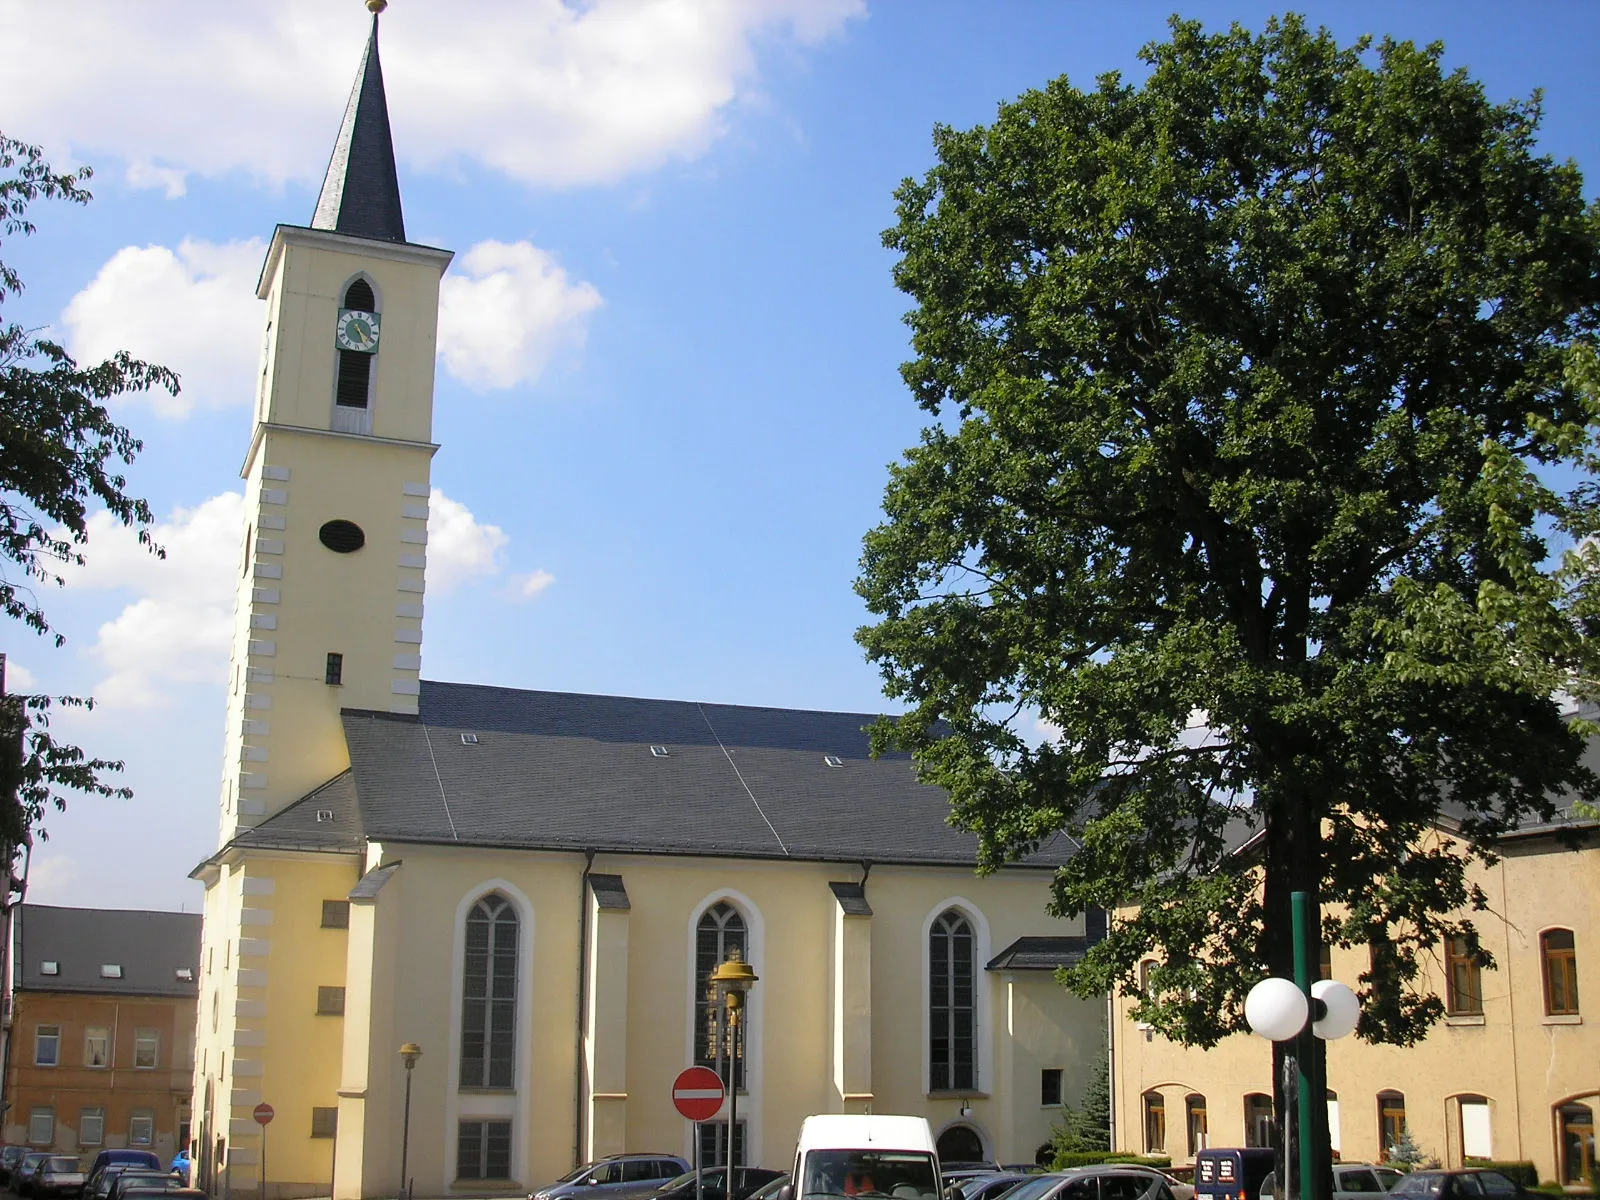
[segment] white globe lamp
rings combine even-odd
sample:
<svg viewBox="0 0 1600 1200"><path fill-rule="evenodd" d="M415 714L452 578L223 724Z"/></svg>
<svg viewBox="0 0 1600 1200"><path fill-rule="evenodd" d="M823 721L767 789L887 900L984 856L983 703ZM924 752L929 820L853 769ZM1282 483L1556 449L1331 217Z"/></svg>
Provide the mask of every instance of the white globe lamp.
<svg viewBox="0 0 1600 1200"><path fill-rule="evenodd" d="M1270 1041L1277 1042L1292 1039L1304 1029L1309 1012L1307 998L1292 981L1280 978L1267 978L1256 984L1247 995L1245 1006L1245 1019L1254 1033Z"/></svg>
<svg viewBox="0 0 1600 1200"><path fill-rule="evenodd" d="M1312 1024L1313 1033L1319 1038L1329 1040L1342 1038L1354 1032L1360 1016L1360 1001L1355 992L1343 983L1333 980L1320 980L1312 985L1312 996L1323 1004L1323 1016Z"/></svg>

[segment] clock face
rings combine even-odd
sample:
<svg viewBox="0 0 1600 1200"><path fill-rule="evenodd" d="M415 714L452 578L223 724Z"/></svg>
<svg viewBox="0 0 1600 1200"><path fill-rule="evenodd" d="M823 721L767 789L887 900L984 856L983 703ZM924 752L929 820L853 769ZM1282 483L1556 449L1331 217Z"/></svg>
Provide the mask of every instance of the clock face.
<svg viewBox="0 0 1600 1200"><path fill-rule="evenodd" d="M380 335L380 314L341 308L338 318L336 330L336 341L339 348L371 353L377 351Z"/></svg>

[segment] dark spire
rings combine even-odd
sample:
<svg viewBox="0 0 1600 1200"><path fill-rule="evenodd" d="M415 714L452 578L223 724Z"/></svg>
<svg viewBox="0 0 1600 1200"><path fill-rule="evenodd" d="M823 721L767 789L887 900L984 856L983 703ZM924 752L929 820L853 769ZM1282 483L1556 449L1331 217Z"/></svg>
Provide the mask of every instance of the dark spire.
<svg viewBox="0 0 1600 1200"><path fill-rule="evenodd" d="M331 230L349 235L396 242L405 241L402 209L378 48L378 14L382 6L368 2L373 11L372 27L362 66L354 84L310 227Z"/></svg>

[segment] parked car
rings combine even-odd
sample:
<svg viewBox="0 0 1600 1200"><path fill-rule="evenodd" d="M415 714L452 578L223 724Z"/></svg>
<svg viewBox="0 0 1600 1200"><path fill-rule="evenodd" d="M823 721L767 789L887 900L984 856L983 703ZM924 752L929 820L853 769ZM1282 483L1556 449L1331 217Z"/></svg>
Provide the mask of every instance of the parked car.
<svg viewBox="0 0 1600 1200"><path fill-rule="evenodd" d="M130 1169L151 1170L148 1166L124 1162L106 1163L97 1170L92 1170L88 1177L83 1194L86 1200L105 1200L116 1177L123 1172Z"/></svg>
<svg viewBox="0 0 1600 1200"><path fill-rule="evenodd" d="M817 1114L804 1118L797 1144L792 1184L779 1193L786 1200L848 1196L872 1192L902 1200L936 1200L942 1192L936 1146L928 1122L922 1117L883 1115Z"/></svg>
<svg viewBox="0 0 1600 1200"><path fill-rule="evenodd" d="M736 1184L732 1200L746 1200L754 1192L782 1176L784 1172L758 1167L741 1167L737 1169ZM696 1200L696 1176L693 1170L674 1178L650 1194L651 1200ZM701 1173L701 1189L705 1200L729 1200L727 1189L727 1167L705 1168Z"/></svg>
<svg viewBox="0 0 1600 1200"><path fill-rule="evenodd" d="M116 1173L111 1180L106 1195L106 1200L121 1200L130 1189L152 1189L162 1191L184 1186L183 1182L178 1180L167 1170L128 1166Z"/></svg>
<svg viewBox="0 0 1600 1200"><path fill-rule="evenodd" d="M1275 1167L1275 1152L1269 1148L1223 1148L1202 1150L1195 1157L1194 1191L1196 1200L1259 1200L1261 1185Z"/></svg>
<svg viewBox="0 0 1600 1200"><path fill-rule="evenodd" d="M994 1200L1010 1189L1042 1172L1025 1173L1009 1170L976 1175L954 1181L947 1189L947 1196L952 1200Z"/></svg>
<svg viewBox="0 0 1600 1200"><path fill-rule="evenodd" d="M1506 1176L1492 1170L1465 1168L1453 1170L1420 1170L1404 1176L1389 1189L1389 1196L1408 1197L1420 1200L1480 1200L1486 1197L1492 1200L1510 1200L1514 1197L1526 1197L1531 1194L1523 1187Z"/></svg>
<svg viewBox="0 0 1600 1200"><path fill-rule="evenodd" d="M587 1165L532 1194L532 1200L625 1200L652 1192L690 1169L690 1164L680 1156L637 1153L612 1156Z"/></svg>
<svg viewBox="0 0 1600 1200"><path fill-rule="evenodd" d="M129 1189L125 1194L128 1200L209 1200L207 1194L201 1190L174 1183L174 1185L165 1189L156 1189L140 1187Z"/></svg>
<svg viewBox="0 0 1600 1200"><path fill-rule="evenodd" d="M100 1151L90 1165L87 1173L91 1179L103 1168L113 1163L143 1166L154 1169L160 1169L163 1165L159 1156L149 1151L134 1149L107 1149Z"/></svg>
<svg viewBox="0 0 1600 1200"><path fill-rule="evenodd" d="M1115 1164L1079 1168L1031 1177L1004 1194L1005 1200L1174 1200L1170 1184L1162 1173L1149 1168Z"/></svg>
<svg viewBox="0 0 1600 1200"><path fill-rule="evenodd" d="M1335 1163L1333 1167L1333 1200L1362 1200L1366 1197L1387 1192L1403 1177L1403 1173L1393 1168L1374 1164L1356 1163ZM1260 1188L1261 1200L1275 1200L1277 1190L1275 1172L1267 1176Z"/></svg>
<svg viewBox="0 0 1600 1200"><path fill-rule="evenodd" d="M13 1174L28 1150L26 1146L13 1144L0 1148L0 1183L10 1183Z"/></svg>
<svg viewBox="0 0 1600 1200"><path fill-rule="evenodd" d="M32 1178L29 1195L40 1198L63 1196L79 1197L83 1191L86 1178L78 1158L71 1155L50 1155L42 1162Z"/></svg>
<svg viewBox="0 0 1600 1200"><path fill-rule="evenodd" d="M784 1172L749 1195L745 1200L776 1200L778 1192L791 1180L788 1172Z"/></svg>
<svg viewBox="0 0 1600 1200"><path fill-rule="evenodd" d="M49 1153L44 1151L29 1151L22 1159L15 1174L12 1189L19 1197L25 1197L31 1194L32 1179L44 1161L49 1157Z"/></svg>

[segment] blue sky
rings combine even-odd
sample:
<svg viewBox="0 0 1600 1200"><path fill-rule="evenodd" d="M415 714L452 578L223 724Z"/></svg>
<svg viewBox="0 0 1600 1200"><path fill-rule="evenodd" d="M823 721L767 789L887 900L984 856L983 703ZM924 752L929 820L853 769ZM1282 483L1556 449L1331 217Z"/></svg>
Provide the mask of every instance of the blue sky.
<svg viewBox="0 0 1600 1200"><path fill-rule="evenodd" d="M877 677L851 639L866 615L851 589L862 535L876 520L886 465L916 440L922 418L897 378L907 341L881 235L899 179L929 167L932 125L985 123L1000 102L1063 73L1082 85L1108 69L1139 77L1138 47L1163 35L1172 3L895 0L601 0L565 7L552 0L396 0L383 19L383 52L410 238L455 250L436 396L435 516L424 652L424 677L550 689L869 711L882 708ZM366 12L355 0L289 0L251 7L173 0L137 6L0 0L1 129L98 170L89 208L38 207L39 235L0 247L29 287L5 315L52 328L84 355L121 345L174 366L189 382L178 406L131 402L117 412L146 442L130 482L160 513L170 560L152 564L109 530L90 542L91 568L46 602L70 643L60 652L14 627L0 640L34 688L98 694L102 707L59 726L96 752L127 759L132 802L77 798L36 854L30 900L125 907L198 905L187 871L215 848L226 655L242 458L264 315L251 287L274 223L306 223L364 41ZM1468 68L1498 101L1545 89L1544 151L1595 167L1600 5L1574 3L1312 4L1302 9L1347 41L1364 32L1446 43L1448 63ZM1275 5L1200 3L1179 10L1208 24L1262 25Z"/></svg>

